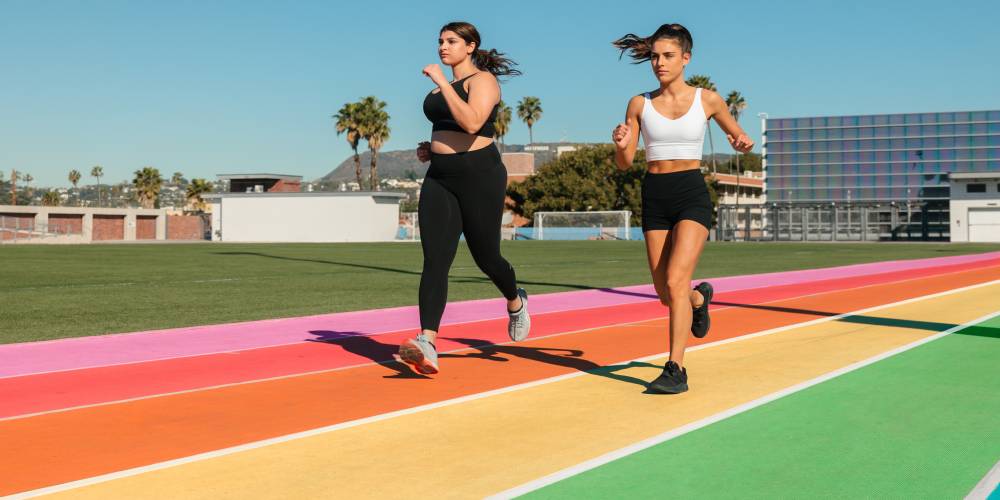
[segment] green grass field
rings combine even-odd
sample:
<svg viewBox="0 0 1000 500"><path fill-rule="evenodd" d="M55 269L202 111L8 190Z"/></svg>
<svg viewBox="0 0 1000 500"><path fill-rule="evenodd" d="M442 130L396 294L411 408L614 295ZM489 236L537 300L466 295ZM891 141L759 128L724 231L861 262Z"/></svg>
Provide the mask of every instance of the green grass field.
<svg viewBox="0 0 1000 500"><path fill-rule="evenodd" d="M418 243L385 243L377 244L161 244L148 245L0 246L0 343L5 343L325 313L416 304L422 256ZM603 241L504 242L503 252L517 270L519 281L532 293L540 293L649 283L643 243ZM966 254L1000 250L1000 244L729 244L710 244L703 255L696 277L711 277L831 266L876 261ZM450 275L450 300L496 297L498 293L474 264L463 244Z"/></svg>

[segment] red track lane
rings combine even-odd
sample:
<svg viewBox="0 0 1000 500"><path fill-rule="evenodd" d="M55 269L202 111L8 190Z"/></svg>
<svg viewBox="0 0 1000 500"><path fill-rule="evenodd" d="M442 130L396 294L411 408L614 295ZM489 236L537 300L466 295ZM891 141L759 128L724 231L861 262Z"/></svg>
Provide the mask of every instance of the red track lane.
<svg viewBox="0 0 1000 500"><path fill-rule="evenodd" d="M217 354L0 379L0 419L16 416L216 386L341 368L376 362L390 361L401 341L416 334L417 329L372 336L349 336L351 332L316 331L318 341ZM716 302L753 304L817 293L957 272L1000 264L999 260L856 277L721 293L714 298ZM532 338L584 329L665 317L665 309L655 301L640 303L544 314L533 317ZM448 326L441 336L480 339L496 343L507 342L504 319ZM438 347L445 352L469 347L443 338Z"/></svg>

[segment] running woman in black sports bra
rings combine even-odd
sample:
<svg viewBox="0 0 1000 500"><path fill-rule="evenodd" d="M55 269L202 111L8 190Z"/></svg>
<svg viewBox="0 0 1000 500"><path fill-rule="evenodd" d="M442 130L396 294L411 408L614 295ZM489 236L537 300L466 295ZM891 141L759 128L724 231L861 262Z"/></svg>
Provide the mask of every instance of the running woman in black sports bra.
<svg viewBox="0 0 1000 500"><path fill-rule="evenodd" d="M495 50L482 50L480 34L472 24L453 21L439 31L439 56L442 63L451 66L455 81L449 82L438 64L430 64L422 70L438 87L426 96L423 106L424 113L433 124L431 142L419 143L417 154L421 162L431 161L421 190L418 215L424 259L419 292L419 307L422 332L414 339L409 339L400 346L399 356L421 374L438 373L437 351L434 343L447 300L448 274L462 233L477 265L493 282L507 300L508 332L511 339L517 341L527 338L530 326L526 291L517 287L514 269L500 254L500 229L506 189L507 173L493 139L500 92L497 76L520 74L511 61Z"/></svg>
<svg viewBox="0 0 1000 500"><path fill-rule="evenodd" d="M613 42L613 46L630 55L636 64L648 61L658 81L657 90L632 97L627 107L626 120L613 130L612 139L616 147L615 162L620 169L631 168L641 132L646 149L647 172L642 184L642 220L650 270L659 300L670 308L670 355L662 374L648 385L649 393L679 393L688 390L687 375L683 362L688 332L703 338L710 329L709 305L714 291L708 282L702 282L692 291L690 287L692 276L709 234L713 206L700 171L703 139L709 119L715 119L735 150L746 153L753 147L753 143L730 114L724 101L716 92L691 87L685 83L684 68L690 60L693 41L689 31L679 24L664 24L652 35L644 38L629 34Z"/></svg>

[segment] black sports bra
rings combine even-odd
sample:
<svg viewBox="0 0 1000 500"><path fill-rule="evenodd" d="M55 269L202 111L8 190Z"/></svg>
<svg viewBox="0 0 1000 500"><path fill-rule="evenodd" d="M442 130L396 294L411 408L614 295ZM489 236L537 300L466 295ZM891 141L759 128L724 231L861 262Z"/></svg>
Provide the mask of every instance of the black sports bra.
<svg viewBox="0 0 1000 500"><path fill-rule="evenodd" d="M432 122L432 131L454 131L467 133L455 120L441 92L431 92L426 97L423 104L424 115ZM499 105L495 105L482 128L472 135L492 138L495 134L495 121ZM469 78L478 73L474 73L451 84L461 98L468 103L469 96L462 83Z"/></svg>

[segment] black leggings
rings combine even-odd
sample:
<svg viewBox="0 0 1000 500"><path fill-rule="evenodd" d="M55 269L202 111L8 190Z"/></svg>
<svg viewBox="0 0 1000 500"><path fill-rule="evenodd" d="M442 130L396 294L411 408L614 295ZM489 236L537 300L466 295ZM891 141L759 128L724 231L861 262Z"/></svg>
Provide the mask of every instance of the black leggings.
<svg viewBox="0 0 1000 500"><path fill-rule="evenodd" d="M431 164L424 180L419 200L418 217L424 259L419 291L419 304L421 329L438 331L447 300L448 273L456 253L460 236L464 233L467 244L476 263L509 301L517 297L516 277L513 268L500 254L500 229L505 197L507 174L499 152L493 144L485 148L456 154L432 154Z"/></svg>

